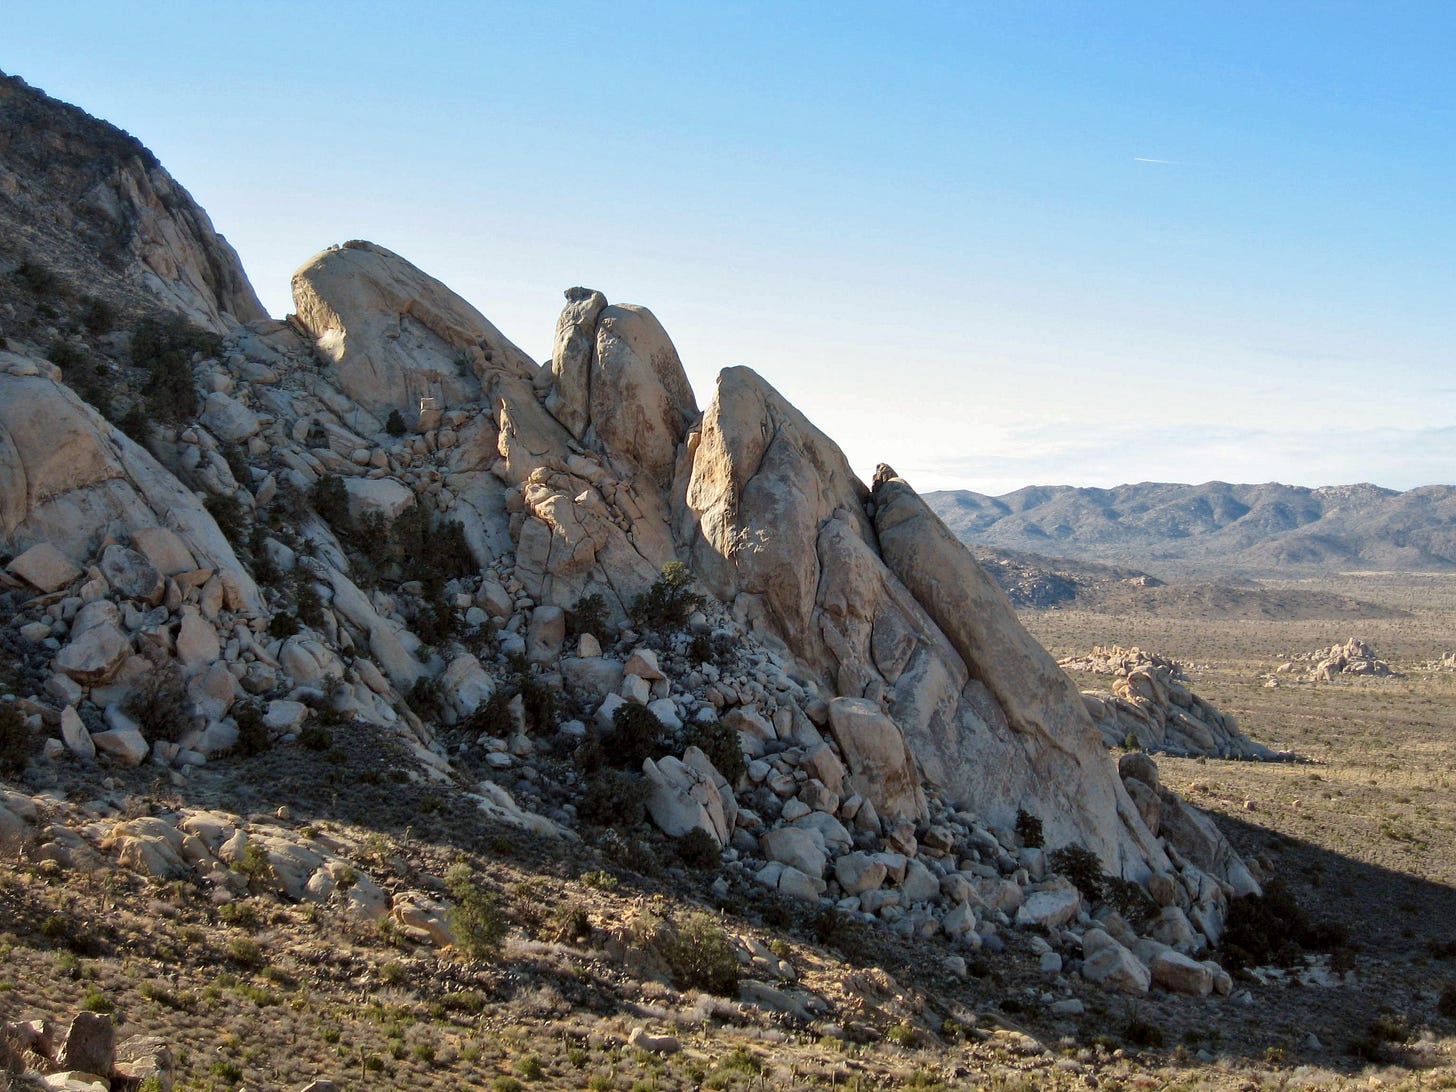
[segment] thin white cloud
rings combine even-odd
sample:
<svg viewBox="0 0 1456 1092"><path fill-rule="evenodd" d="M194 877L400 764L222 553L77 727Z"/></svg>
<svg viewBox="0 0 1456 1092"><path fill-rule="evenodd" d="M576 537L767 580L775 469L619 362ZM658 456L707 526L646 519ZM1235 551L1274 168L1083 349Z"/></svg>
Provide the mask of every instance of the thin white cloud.
<svg viewBox="0 0 1456 1092"><path fill-rule="evenodd" d="M1164 159L1148 157L1134 156L1133 161L1141 163L1159 165L1181 166L1186 164L1179 161L1172 161Z"/></svg>

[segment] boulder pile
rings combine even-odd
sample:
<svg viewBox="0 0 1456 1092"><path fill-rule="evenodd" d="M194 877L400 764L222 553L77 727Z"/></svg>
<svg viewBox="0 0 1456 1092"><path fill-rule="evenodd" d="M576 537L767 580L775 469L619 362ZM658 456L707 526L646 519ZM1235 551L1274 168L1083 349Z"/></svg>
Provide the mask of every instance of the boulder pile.
<svg viewBox="0 0 1456 1092"><path fill-rule="evenodd" d="M1399 677L1399 673L1392 670L1388 663L1380 659L1374 649L1365 641L1357 637L1351 637L1347 642L1288 657L1276 670L1276 675L1293 675L1305 681L1334 681L1341 676L1386 677Z"/></svg>
<svg viewBox="0 0 1456 1092"><path fill-rule="evenodd" d="M1134 647L1130 648L1095 646L1088 656L1066 658L1059 663L1066 670L1113 676L1110 688L1084 691L1082 698L1107 747L1135 746L1139 749L1176 755L1266 760L1281 757L1275 752L1243 735L1234 716L1220 711L1189 688L1184 666L1175 660Z"/></svg>

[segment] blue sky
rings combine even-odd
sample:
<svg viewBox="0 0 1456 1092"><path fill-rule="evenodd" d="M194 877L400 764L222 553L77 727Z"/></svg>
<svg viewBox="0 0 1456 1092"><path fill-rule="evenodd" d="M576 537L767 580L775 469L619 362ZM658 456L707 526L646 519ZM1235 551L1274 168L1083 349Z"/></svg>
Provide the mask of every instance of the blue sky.
<svg viewBox="0 0 1456 1092"><path fill-rule="evenodd" d="M1456 6L1448 3L1002 3L949 4L386 4L14 3L6 13L0 67L127 129L148 144L233 242L269 311L286 312L290 272L326 244L365 237L392 248L459 291L537 359L546 358L563 288L580 283L652 308L675 339L703 405L721 366L751 364L841 444L862 475L886 460L920 489L963 487L996 494L1029 484L1229 480L1329 484L1367 480L1398 488L1456 480L1456 65Z"/></svg>

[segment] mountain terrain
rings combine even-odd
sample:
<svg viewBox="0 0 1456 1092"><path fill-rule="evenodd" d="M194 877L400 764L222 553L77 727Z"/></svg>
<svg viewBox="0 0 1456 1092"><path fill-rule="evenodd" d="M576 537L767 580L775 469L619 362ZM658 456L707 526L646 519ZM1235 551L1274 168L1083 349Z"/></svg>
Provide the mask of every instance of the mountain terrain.
<svg viewBox="0 0 1456 1092"><path fill-rule="evenodd" d="M1456 566L1456 486L1432 485L1401 492L1366 484L1313 488L1277 484L1241 485L1218 482L1190 485L1146 482L1107 489L1076 487L1028 487L996 498L966 490L929 492L926 501L962 541L995 548L1144 568L1165 579L1206 580L1237 575L1254 577L1285 576L1354 569L1447 572Z"/></svg>
<svg viewBox="0 0 1456 1092"><path fill-rule="evenodd" d="M1172 1031L1257 999L1228 972L1255 960L1240 922L1263 911L1268 870L1168 785L1147 753L1110 754L1076 685L1018 621L1008 597L907 482L885 465L863 483L837 446L751 368L726 368L702 407L668 333L648 308L568 288L550 361L534 362L471 304L391 250L357 239L315 253L293 275L294 314L265 316L235 254L184 190L127 134L6 76L0 108L0 883L8 977L0 994L0 1067L22 1088L389 1087L747 1087L795 1079L924 1087L1034 1073L1042 1086L1090 1088L1135 1077L1108 1031L1150 1043L1137 1019L1111 1024L1112 1009L1134 998ZM1017 1014L1084 1047L1063 1059L1017 1026ZM1307 928L1289 947L1338 947L1338 939ZM1000 996L1002 1019L981 1023L986 993Z"/></svg>

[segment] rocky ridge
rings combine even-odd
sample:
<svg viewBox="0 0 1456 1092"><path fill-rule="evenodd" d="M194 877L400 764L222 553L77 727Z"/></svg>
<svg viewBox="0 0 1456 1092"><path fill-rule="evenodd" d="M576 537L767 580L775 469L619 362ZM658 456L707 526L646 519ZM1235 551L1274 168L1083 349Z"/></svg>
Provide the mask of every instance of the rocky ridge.
<svg viewBox="0 0 1456 1092"><path fill-rule="evenodd" d="M655 739L624 773L665 835L710 838L728 875L920 938L942 937L967 950L998 947L1001 930L1033 925L1087 977L1140 993L1152 983L1206 995L1228 979L1196 959L1217 942L1229 899L1258 891L1257 881L1205 817L1158 784L1150 762L1118 775L1071 680L1017 622L1010 603L918 495L887 466L866 487L830 440L750 368L728 368L700 413L670 338L648 310L570 289L550 364L539 367L453 292L382 247L356 241L317 254L293 278L297 312L286 324L248 315L247 296L229 276L198 277L130 256L163 282L157 296L221 333L215 352L193 351L185 369L201 403L195 418L151 424L138 442L75 394L42 329L9 326L0 365L0 529L13 711L46 742L22 792L8 791L0 819L13 853L38 854L62 869L101 858L145 875L194 875L225 901L237 892L233 865L251 837L288 898L400 916L399 904L369 900L355 861L224 813L74 818L44 792L62 767L152 766L182 793L200 769L250 751L309 746L310 732L381 731L410 756L399 772L413 783L460 784L484 815L543 837L573 838L599 776L590 749L623 747L627 723L650 714ZM1074 846L1144 894L1162 926L1147 933L1049 868L1050 851ZM180 204L166 222L182 253L225 255L209 225ZM59 331L126 375L128 332ZM643 605L666 600L695 609L652 616ZM715 732L731 749L707 755Z"/></svg>

